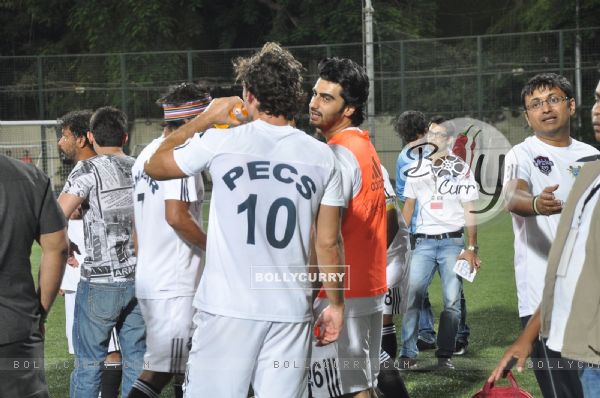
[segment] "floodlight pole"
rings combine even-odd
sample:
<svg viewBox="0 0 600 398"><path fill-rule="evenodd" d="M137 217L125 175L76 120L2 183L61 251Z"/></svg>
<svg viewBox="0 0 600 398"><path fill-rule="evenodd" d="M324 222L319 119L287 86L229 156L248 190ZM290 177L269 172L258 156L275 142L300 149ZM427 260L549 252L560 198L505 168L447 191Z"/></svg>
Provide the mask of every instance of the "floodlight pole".
<svg viewBox="0 0 600 398"><path fill-rule="evenodd" d="M367 105L367 113L368 127L371 138L374 143L374 127L375 105L375 93L374 64L373 37L373 16L374 10L372 6L371 0L365 0L364 17L365 48L366 70L369 81L369 95Z"/></svg>

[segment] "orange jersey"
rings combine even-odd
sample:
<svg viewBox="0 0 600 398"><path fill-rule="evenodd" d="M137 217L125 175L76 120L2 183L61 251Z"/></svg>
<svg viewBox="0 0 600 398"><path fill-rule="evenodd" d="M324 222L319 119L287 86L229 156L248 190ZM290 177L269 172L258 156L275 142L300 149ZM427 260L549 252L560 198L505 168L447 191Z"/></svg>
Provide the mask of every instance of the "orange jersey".
<svg viewBox="0 0 600 398"><path fill-rule="evenodd" d="M387 247L386 234L386 209L384 189L384 182L379 158L369 138L368 132L353 128L335 134L328 142L329 145L339 145L348 150L353 156L360 171L360 187L354 188L349 202L344 210L342 225L342 234L344 243L345 263L350 267L348 271L349 276L345 281L345 287L351 288L345 292L345 297L350 298L370 297L383 294L387 291L386 276L386 251ZM352 173L351 181L354 186L358 178L355 178L356 167L352 170L342 168L342 174L348 172ZM344 177L344 183L349 180Z"/></svg>

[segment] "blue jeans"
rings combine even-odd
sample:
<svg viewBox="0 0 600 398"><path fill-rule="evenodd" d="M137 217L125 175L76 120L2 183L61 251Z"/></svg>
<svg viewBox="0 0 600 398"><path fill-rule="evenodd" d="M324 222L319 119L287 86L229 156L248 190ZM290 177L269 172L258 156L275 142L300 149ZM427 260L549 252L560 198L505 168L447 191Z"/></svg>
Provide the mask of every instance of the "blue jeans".
<svg viewBox="0 0 600 398"><path fill-rule="evenodd" d="M460 295L462 288L462 281L453 270L457 258L464 245L463 237L438 240L432 239L417 238L410 265L408 303L408 309L402 320L402 338L403 344L400 356L415 358L418 354L417 343L420 314L426 292L434 274L437 270L441 276L444 309L441 314L437 339L438 350L436 352L437 357L451 357L454 351L456 336L461 315L460 304Z"/></svg>
<svg viewBox="0 0 600 398"><path fill-rule="evenodd" d="M436 333L434 327L434 317L429 299L428 291L427 293L426 291L423 304L420 315L418 338L429 343L435 343L436 339ZM466 322L467 310L466 305L466 301L464 297L464 293L461 288L461 315L456 340L457 342L468 343L468 339L470 335L470 329Z"/></svg>
<svg viewBox="0 0 600 398"><path fill-rule="evenodd" d="M78 398L97 398L100 390L102 364L107 354L111 330L116 326L122 353L123 369L122 396L126 397L131 389L134 382L143 368L143 359L145 351L145 326L138 302L134 294L134 282L97 283L81 280L78 285L75 307L73 334L73 342L76 360L76 365L71 375L70 396Z"/></svg>
<svg viewBox="0 0 600 398"><path fill-rule="evenodd" d="M580 378L585 398L600 398L600 369L598 368L585 367L580 373Z"/></svg>

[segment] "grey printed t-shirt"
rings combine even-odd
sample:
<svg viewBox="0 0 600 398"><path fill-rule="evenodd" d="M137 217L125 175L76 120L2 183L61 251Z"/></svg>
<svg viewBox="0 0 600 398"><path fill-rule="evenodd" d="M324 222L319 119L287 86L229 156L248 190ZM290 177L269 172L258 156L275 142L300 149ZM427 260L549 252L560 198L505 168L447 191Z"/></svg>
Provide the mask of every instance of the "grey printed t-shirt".
<svg viewBox="0 0 600 398"><path fill-rule="evenodd" d="M95 283L106 283L130 281L134 279L137 260L134 253L133 234L133 201L132 197L133 183L131 171L135 159L129 156L100 155L78 162L65 183L63 191L86 199L83 215L86 258L81 266L81 276Z"/></svg>

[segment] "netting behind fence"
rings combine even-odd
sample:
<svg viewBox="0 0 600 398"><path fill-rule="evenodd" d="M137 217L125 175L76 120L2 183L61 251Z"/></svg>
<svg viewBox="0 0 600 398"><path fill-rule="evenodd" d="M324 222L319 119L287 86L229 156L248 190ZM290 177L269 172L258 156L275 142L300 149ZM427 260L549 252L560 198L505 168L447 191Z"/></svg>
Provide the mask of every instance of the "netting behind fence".
<svg viewBox="0 0 600 398"><path fill-rule="evenodd" d="M429 115L440 114L447 117L471 116L490 123L501 130L514 144L530 133L520 113L520 91L525 82L533 75L542 71L562 73L575 85L575 47L577 32L572 30L381 42L374 42L375 96L374 135L377 147L384 159L395 157L400 148L400 141L394 134L389 123L390 117L408 109L421 110ZM131 150L134 155L160 131L156 123L161 116L160 109L153 103L168 85L184 81L205 82L212 88L213 96L239 95L242 89L234 82L231 64L234 58L251 54L255 49L229 49L225 50L182 51L143 53L68 55L52 55L32 57L0 57L0 120L33 119L53 119L73 109L93 109L103 105L113 105L125 110L136 126L131 136ZM582 101L573 120L575 136L589 142L593 141L589 114L593 101L592 94L598 81L600 66L600 28L581 29L581 51ZM363 43L290 46L291 51L305 66L305 88L308 93L317 78L317 61L328 56L348 57L363 63ZM299 127L307 128L306 114L300 116Z"/></svg>

